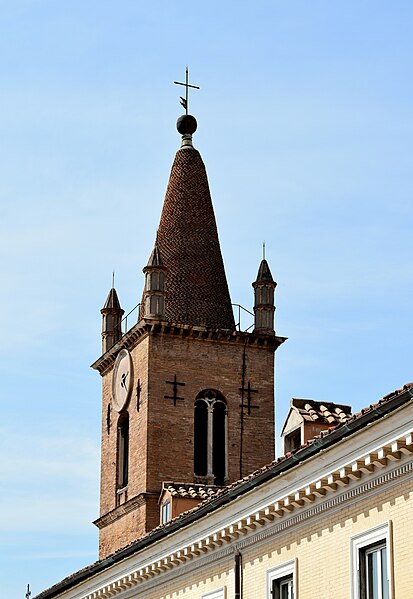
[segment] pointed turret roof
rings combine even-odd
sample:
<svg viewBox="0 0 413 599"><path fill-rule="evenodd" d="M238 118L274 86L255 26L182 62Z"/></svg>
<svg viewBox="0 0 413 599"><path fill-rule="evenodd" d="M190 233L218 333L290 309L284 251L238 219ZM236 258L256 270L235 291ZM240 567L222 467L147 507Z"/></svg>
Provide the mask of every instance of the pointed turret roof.
<svg viewBox="0 0 413 599"><path fill-rule="evenodd" d="M147 264L147 267L164 267L164 266L159 249L157 241L156 240L154 248L151 254Z"/></svg>
<svg viewBox="0 0 413 599"><path fill-rule="evenodd" d="M120 304L117 293L114 287L113 286L110 290L105 303L102 309L105 310L107 309L122 310Z"/></svg>
<svg viewBox="0 0 413 599"><path fill-rule="evenodd" d="M177 151L170 175L158 230L157 243L167 274L165 313L166 319L186 324L203 325L215 328L235 329L232 307L221 253L213 207L205 167L200 155L189 140L188 145L184 145Z"/></svg>
<svg viewBox="0 0 413 599"><path fill-rule="evenodd" d="M274 282L267 260L263 258L260 264L257 276L256 282L265 281Z"/></svg>

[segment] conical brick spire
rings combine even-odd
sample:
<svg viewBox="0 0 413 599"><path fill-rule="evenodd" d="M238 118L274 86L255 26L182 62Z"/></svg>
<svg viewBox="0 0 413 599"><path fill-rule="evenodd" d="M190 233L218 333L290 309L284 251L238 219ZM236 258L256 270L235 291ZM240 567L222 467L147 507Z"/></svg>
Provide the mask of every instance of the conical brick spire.
<svg viewBox="0 0 413 599"><path fill-rule="evenodd" d="M231 302L219 242L216 224L205 167L199 152L189 143L177 151L172 168L166 193L157 236L157 243L163 262L168 274L165 289L165 319L185 324L200 325L214 328L235 329Z"/></svg>

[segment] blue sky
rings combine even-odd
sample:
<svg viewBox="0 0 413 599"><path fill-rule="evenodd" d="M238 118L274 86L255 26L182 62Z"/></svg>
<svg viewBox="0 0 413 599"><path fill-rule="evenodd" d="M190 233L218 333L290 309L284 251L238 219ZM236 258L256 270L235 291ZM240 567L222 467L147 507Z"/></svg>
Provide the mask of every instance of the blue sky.
<svg viewBox="0 0 413 599"><path fill-rule="evenodd" d="M252 308L252 288L265 238L268 260L277 282L277 332L290 338L277 352L277 421L280 428L291 397L309 397L351 404L356 411L411 380L411 310L413 291L411 227L412 217L412 46L413 4L409 1L351 0L176 2L0 0L0 190L1 372L0 587L6 599L21 599L29 581L34 594L97 558L97 531L90 522L98 516L100 410L100 376L89 368L100 352L100 311L111 283L113 269L122 306L128 311L139 302L143 281L142 268L150 255L173 156L180 145L174 122L181 112L174 80L183 78L186 63L200 91L192 93L190 106L200 125L193 141L206 162L233 303Z"/></svg>

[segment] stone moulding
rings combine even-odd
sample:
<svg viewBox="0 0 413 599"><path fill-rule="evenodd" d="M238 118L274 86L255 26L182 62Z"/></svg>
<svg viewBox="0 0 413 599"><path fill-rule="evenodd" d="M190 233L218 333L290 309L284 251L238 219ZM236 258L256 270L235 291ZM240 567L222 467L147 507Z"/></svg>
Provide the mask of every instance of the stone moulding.
<svg viewBox="0 0 413 599"><path fill-rule="evenodd" d="M149 335L162 335L191 338L201 340L212 340L225 341L230 344L237 343L261 346L276 349L288 338L268 335L262 335L239 331L226 329L213 329L199 326L165 322L154 321L147 319L143 319L131 328L128 332L124 334L120 341L91 365L92 368L98 370L101 375L105 374L113 365L119 351L124 348L131 350L136 346L140 339Z"/></svg>
<svg viewBox="0 0 413 599"><path fill-rule="evenodd" d="M147 493L141 493L119 506L112 510L108 513L101 517L97 519L93 522L99 529L103 528L111 523L115 521L120 517L124 516L132 511L138 506L144 505L145 501L144 496L149 494Z"/></svg>
<svg viewBox="0 0 413 599"><path fill-rule="evenodd" d="M159 559L142 564L133 571L86 594L76 596L82 599L107 599L137 586L141 589L157 580L157 584L162 584L176 575L180 575L185 571L224 557L233 552L235 545L241 548L262 541L276 533L281 533L302 522L319 515L361 495L374 492L384 484L394 484L402 477L413 475L413 461L406 462L397 466L397 463L413 455L413 430L409 430L376 449L372 450L305 485L274 499L270 503L232 523L170 553L165 554ZM354 481L358 485L349 490L344 489ZM163 578L161 574L169 574Z"/></svg>

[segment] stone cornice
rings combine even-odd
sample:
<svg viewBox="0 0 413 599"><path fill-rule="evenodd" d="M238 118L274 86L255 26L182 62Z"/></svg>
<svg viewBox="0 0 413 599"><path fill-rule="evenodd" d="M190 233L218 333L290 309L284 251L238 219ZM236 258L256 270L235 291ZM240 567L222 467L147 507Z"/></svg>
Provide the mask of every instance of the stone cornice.
<svg viewBox="0 0 413 599"><path fill-rule="evenodd" d="M129 573L107 583L86 594L75 594L81 599L108 599L122 592L127 593L139 585L139 589L149 586L156 580L156 584L161 584L175 574L179 575L192 567L197 567L206 560L219 559L232 552L235 544L241 548L264 540L270 536L288 529L325 512L339 507L343 503L353 500L358 496L366 494L413 473L413 431L409 430L386 444L336 468L302 487L295 488L259 509L223 527L185 545L176 550L162 554L153 561L143 562Z"/></svg>
<svg viewBox="0 0 413 599"><path fill-rule="evenodd" d="M263 335L227 329L215 329L199 326L176 323L154 321L149 319L142 319L127 332L123 336L120 341L91 365L91 367L99 371L101 375L105 374L113 365L119 351L124 348L130 350L134 348L141 339L149 335L163 335L167 336L188 338L200 340L211 341L210 340L223 342L253 345L272 349L276 350L287 338L274 335Z"/></svg>
<svg viewBox="0 0 413 599"><path fill-rule="evenodd" d="M159 493L147 493L141 493L139 494L100 517L93 522L99 529L103 528L127 514L145 503L145 499L147 495L154 494L159 495Z"/></svg>

